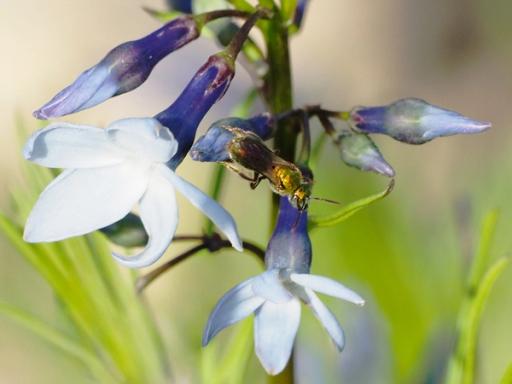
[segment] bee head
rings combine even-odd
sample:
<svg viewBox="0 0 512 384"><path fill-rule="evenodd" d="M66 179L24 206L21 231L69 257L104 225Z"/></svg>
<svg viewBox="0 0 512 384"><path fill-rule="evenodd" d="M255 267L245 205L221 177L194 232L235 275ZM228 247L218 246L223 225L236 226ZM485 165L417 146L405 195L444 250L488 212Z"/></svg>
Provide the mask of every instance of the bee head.
<svg viewBox="0 0 512 384"><path fill-rule="evenodd" d="M309 184L303 183L296 189L290 197L290 202L300 211L307 209L308 207L311 194L311 188Z"/></svg>

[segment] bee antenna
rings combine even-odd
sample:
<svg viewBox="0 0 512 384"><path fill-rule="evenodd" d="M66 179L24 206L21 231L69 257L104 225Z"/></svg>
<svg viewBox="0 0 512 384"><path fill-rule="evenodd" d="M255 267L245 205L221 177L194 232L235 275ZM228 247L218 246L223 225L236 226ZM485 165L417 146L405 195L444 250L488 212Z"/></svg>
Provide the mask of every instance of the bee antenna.
<svg viewBox="0 0 512 384"><path fill-rule="evenodd" d="M325 198L317 197L313 197L312 195L311 199L319 201L323 201L329 203L339 205L341 205L341 203L337 201Z"/></svg>

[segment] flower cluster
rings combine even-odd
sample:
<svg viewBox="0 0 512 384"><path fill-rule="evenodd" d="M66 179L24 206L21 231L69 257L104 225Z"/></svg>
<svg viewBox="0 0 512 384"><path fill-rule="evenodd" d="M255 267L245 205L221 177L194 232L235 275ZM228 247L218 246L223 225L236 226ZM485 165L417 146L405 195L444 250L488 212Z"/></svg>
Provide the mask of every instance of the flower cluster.
<svg viewBox="0 0 512 384"><path fill-rule="evenodd" d="M285 23L277 7L271 10L258 8L249 13L236 10L223 10L197 15L191 13L190 2L175 2L185 14L171 21L143 38L119 45L33 114L40 119L52 119L90 108L113 97L135 89L146 80L157 63L172 52L199 37L204 24L219 17L242 17L247 19L241 26L231 23L233 33L216 37L226 47L206 60L170 107L152 117L130 117L113 122L104 128L56 122L34 133L26 143L23 153L26 159L45 167L64 169L61 174L42 192L26 222L24 236L27 242L52 242L101 230L114 239L125 224L140 226L145 247L135 256L112 254L118 262L130 268L147 267L158 261L170 246L178 225L177 191L203 212L227 239L223 241L218 234L192 237L204 241L192 254L200 249L217 250L228 244L240 252L246 244L254 252L257 247L240 238L234 219L218 202L175 173L187 153L195 161L221 163L250 182L255 189L262 180L267 181L272 191L280 195L277 223L264 255L266 271L241 283L226 293L211 313L203 336L203 345L207 345L218 332L250 315L255 314L254 334L256 353L266 371L272 375L282 372L289 360L300 321L302 303L310 307L339 350L344 348L344 333L336 318L315 293L326 294L361 306L365 302L358 294L329 278L311 274L312 246L309 235L308 208L310 199L329 200L313 197L313 173L309 166L311 147L310 118L318 118L324 130L338 148L343 162L360 170L376 172L387 177L395 177L395 173L369 135L384 134L407 144L423 144L437 137L481 132L490 127L489 123L476 121L418 99L408 98L380 107L357 107L349 111L332 111L313 106L282 111L281 104L250 118L228 117L215 122L202 137L195 141L196 130L207 113L226 93L234 75L237 56L245 48L244 55L251 57L249 31L264 18L274 29L286 28L280 35L282 39L301 27L308 2L304 0L295 3ZM271 88L279 76L264 76L257 73L256 83L265 82L265 87L256 86L268 103ZM276 146L284 136L292 150L282 154L270 147L267 141L275 137ZM257 64L265 51L272 55L267 39L267 50L257 50L257 58L248 64ZM301 151L295 156L295 138L301 137ZM344 121L343 128L336 128L331 119ZM134 209L138 210L140 221L134 220ZM141 245L134 241L129 245Z"/></svg>

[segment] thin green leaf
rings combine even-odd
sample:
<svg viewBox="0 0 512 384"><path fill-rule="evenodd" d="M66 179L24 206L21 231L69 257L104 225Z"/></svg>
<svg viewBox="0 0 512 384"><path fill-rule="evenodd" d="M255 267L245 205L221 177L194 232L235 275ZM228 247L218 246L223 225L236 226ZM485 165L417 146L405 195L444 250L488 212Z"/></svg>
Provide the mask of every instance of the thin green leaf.
<svg viewBox="0 0 512 384"><path fill-rule="evenodd" d="M184 15L184 13L177 11L173 10L169 11L161 11L148 7L143 7L143 10L147 13L152 17L161 22L166 23L179 17Z"/></svg>
<svg viewBox="0 0 512 384"><path fill-rule="evenodd" d="M238 324L235 331L231 333L228 344L225 346L223 354L219 353L219 349L217 343L212 343L203 349L201 355L201 375L203 383L214 384L236 384L245 382L244 376L253 348L252 335L253 323L252 319L248 319Z"/></svg>
<svg viewBox="0 0 512 384"><path fill-rule="evenodd" d="M0 313L13 321L29 330L44 340L71 356L81 361L84 365L99 382L104 383L117 383L119 382L106 368L98 358L80 345L60 332L49 326L34 316L9 304L0 302Z"/></svg>
<svg viewBox="0 0 512 384"><path fill-rule="evenodd" d="M248 1L244 0L228 0L226 1L235 7L233 8L235 8L242 11L250 12L254 12L256 10L255 9Z"/></svg>
<svg viewBox="0 0 512 384"><path fill-rule="evenodd" d="M313 216L310 218L309 225L310 229L333 226L342 222L350 217L362 209L384 198L393 190L394 184L394 179L392 179L385 190L376 194L364 198L347 205L334 214L321 217Z"/></svg>
<svg viewBox="0 0 512 384"><path fill-rule="evenodd" d="M477 349L478 332L481 318L488 298L496 281L510 261L510 259L504 257L495 262L485 273L475 291L467 290L465 301L462 306L459 314L458 343L455 352L450 361L446 381L447 384L470 384L474 383L475 369L475 364Z"/></svg>
<svg viewBox="0 0 512 384"><path fill-rule="evenodd" d="M230 339L230 341L227 347L227 351L218 365L217 375L214 382L221 384L236 384L244 382L244 375L246 371L249 360L252 354L253 344L253 322L251 318L239 324L238 330Z"/></svg>
<svg viewBox="0 0 512 384"><path fill-rule="evenodd" d="M512 384L512 362L507 368L504 375L503 376L500 381L500 384Z"/></svg>
<svg viewBox="0 0 512 384"><path fill-rule="evenodd" d="M283 16L283 20L284 20L288 21L293 19L295 12L295 11L297 4L297 0L282 0L281 3L281 13Z"/></svg>
<svg viewBox="0 0 512 384"><path fill-rule="evenodd" d="M486 216L482 224L478 249L473 262L472 263L469 275L468 288L473 291L479 284L488 266L490 257L490 250L496 230L497 221L499 216L498 210L491 210Z"/></svg>
<svg viewBox="0 0 512 384"><path fill-rule="evenodd" d="M226 173L225 168L222 164L214 164L214 170L213 175L210 182L210 195L215 201L219 200L222 190L223 182L225 178ZM206 234L209 235L213 234L214 230L214 225L211 220L207 219L206 230Z"/></svg>

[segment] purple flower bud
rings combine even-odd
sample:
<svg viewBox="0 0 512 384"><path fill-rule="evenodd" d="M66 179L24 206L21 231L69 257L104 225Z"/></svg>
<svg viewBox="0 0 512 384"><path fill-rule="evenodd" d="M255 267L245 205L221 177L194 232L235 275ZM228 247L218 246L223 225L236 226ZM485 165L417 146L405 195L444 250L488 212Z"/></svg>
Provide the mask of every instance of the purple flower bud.
<svg viewBox="0 0 512 384"><path fill-rule="evenodd" d="M293 23L296 27L300 29L302 24L303 20L309 0L298 0L293 19Z"/></svg>
<svg viewBox="0 0 512 384"><path fill-rule="evenodd" d="M363 171L370 171L378 173L388 177L394 177L395 173L393 169L386 161L375 144L367 135L361 134L347 134L339 136L338 141L342 160L348 165Z"/></svg>
<svg viewBox="0 0 512 384"><path fill-rule="evenodd" d="M265 259L266 269L288 269L298 273L309 273L311 262L312 249L307 227L308 217L307 210L300 211L291 204L287 197L281 197L280 202L277 223L266 251Z"/></svg>
<svg viewBox="0 0 512 384"><path fill-rule="evenodd" d="M236 128L255 133L264 140L268 139L272 136L273 128L273 118L268 112L255 116L249 119L233 118L227 118L219 120L213 123L205 134L197 140L190 150L190 155L194 161L211 162L215 162L226 161L231 159L227 150L227 146L234 137L233 133L228 128Z"/></svg>
<svg viewBox="0 0 512 384"><path fill-rule="evenodd" d="M205 115L216 102L221 99L229 86L235 72L233 60L228 56L221 53L216 55L210 56L206 63L200 68L175 102L166 109L155 116L160 123L170 129L179 144L178 150L175 156L171 159L170 166L174 168L179 165L190 149L193 143L198 126Z"/></svg>
<svg viewBox="0 0 512 384"><path fill-rule="evenodd" d="M46 104L38 110L34 112L34 116L39 119L49 119L73 113L96 105L110 98L130 91L141 85L148 77L156 64L169 54L197 38L200 32L194 17L184 16L175 19L143 38L121 44L109 52L99 63L85 71L70 85L56 95Z"/></svg>
<svg viewBox="0 0 512 384"><path fill-rule="evenodd" d="M491 124L487 122L476 121L449 110L432 105L420 99L409 98L397 101L387 106L369 107L355 107L350 114L349 124L356 130L365 133L379 133L387 135L399 141L411 144L422 144L438 137L460 134L468 134L479 133L489 128Z"/></svg>

